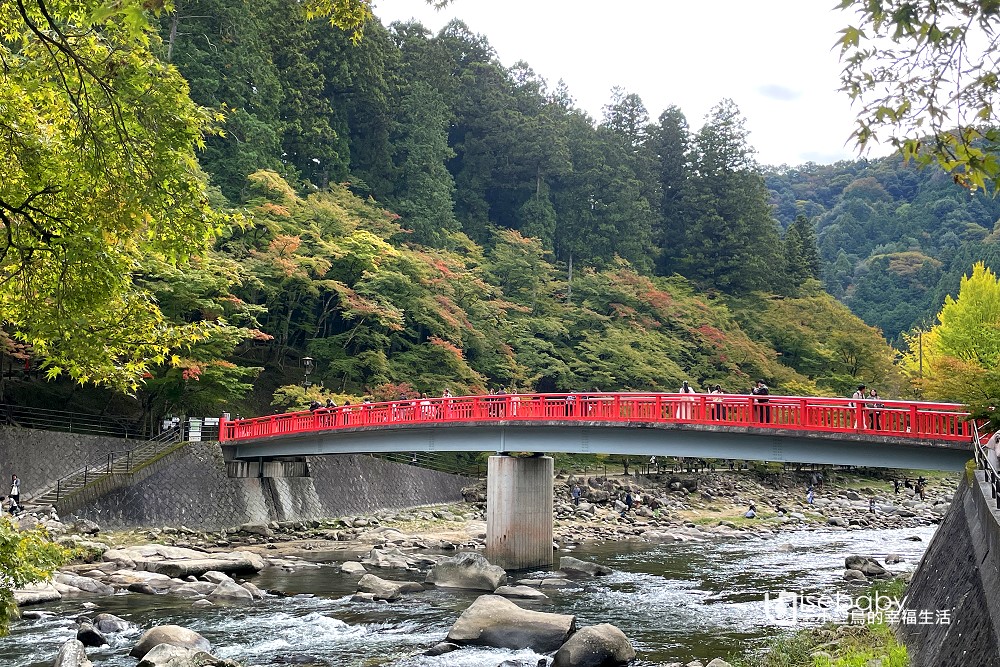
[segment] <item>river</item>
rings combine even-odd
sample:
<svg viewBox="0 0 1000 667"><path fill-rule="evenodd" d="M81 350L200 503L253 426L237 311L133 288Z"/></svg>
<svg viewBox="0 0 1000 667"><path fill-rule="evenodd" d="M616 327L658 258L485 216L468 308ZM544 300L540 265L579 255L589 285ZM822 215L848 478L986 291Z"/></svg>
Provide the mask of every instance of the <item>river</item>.
<svg viewBox="0 0 1000 667"><path fill-rule="evenodd" d="M842 582L844 557L854 554L873 555L881 560L887 553L898 553L906 561L889 569L895 572L913 570L932 536L935 527L897 530L805 530L700 543L665 543L619 542L583 545L571 555L609 565L615 573L568 589L548 590L550 602L517 604L537 610L577 614L579 626L608 622L618 626L632 639L638 654L636 667L650 667L672 661L707 660L762 646L791 626L769 617L763 597L784 590L830 595L860 593L865 587ZM0 640L0 665L7 667L49 667L61 644L76 635L72 618L84 611L84 601L98 605L87 613L111 612L145 628L159 624L178 624L198 631L212 642L215 654L251 665L328 665L332 667L495 667L506 660L521 659L534 666L539 657L530 651L466 649L432 659L418 654L443 639L455 619L478 593L435 590L409 595L393 604L351 604L357 578L341 574L336 560L344 559L344 551L324 555L309 551L309 558L333 564L292 571L269 567L252 580L260 587L289 593L291 597L271 596L253 606L195 609L187 599L131 594L92 600L81 598L31 608L56 613L44 620L19 620L13 622L10 636ZM135 659L126 657L140 630L112 637L113 646L87 651L95 667L134 667ZM392 570L375 572L387 579L416 579L418 574Z"/></svg>

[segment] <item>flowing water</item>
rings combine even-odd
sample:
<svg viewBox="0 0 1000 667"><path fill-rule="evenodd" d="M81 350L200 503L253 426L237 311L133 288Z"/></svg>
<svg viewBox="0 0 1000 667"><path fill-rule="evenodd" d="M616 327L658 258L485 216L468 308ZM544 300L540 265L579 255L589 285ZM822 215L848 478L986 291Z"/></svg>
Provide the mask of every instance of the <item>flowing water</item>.
<svg viewBox="0 0 1000 667"><path fill-rule="evenodd" d="M902 530L805 530L739 539L721 539L708 542L655 544L620 542L586 545L571 553L576 557L609 565L615 573L567 589L547 590L550 602L516 603L535 610L577 614L579 627L606 622L618 626L632 640L638 654L637 667L650 667L672 661L707 660L760 646L789 629L789 625L769 617L763 597L784 590L828 595L861 593L866 587L841 581L845 556L900 554L906 561L891 568L894 572L914 569L933 533L933 527ZM198 631L212 642L215 654L253 665L314 664L351 667L383 665L397 667L495 667L506 660L522 659L533 666L540 657L529 651L466 649L434 658L420 656L421 651L442 640L456 618L479 593L435 590L409 595L392 604L350 604L357 578L341 574L336 559L344 559L343 551L324 555L309 551L311 559L329 563L318 568L289 571L271 567L252 579L259 587L289 593L290 597L271 596L252 606L194 609L187 599L131 594L93 600L98 606L87 613L111 612L145 628L160 624L178 624ZM9 638L0 639L0 667L49 667L61 644L75 636L74 617L83 611L84 598L32 607L56 614L44 620L14 621ZM87 651L95 667L134 667L135 659L126 656L141 630L112 636L113 646ZM386 579L415 579L416 573L388 570L375 572ZM905 539L917 535L920 542Z"/></svg>

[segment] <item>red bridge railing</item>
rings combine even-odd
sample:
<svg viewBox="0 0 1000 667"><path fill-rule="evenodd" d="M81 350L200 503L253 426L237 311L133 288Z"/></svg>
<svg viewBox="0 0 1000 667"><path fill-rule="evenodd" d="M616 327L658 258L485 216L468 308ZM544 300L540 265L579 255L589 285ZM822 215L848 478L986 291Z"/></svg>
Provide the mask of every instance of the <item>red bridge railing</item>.
<svg viewBox="0 0 1000 667"><path fill-rule="evenodd" d="M554 421L565 422L673 423L877 435L913 439L972 442L974 427L963 405L940 403L785 396L643 393L575 393L571 394L531 394L448 397L361 404L229 421L220 424L220 441L247 440L304 433L366 427L422 424Z"/></svg>

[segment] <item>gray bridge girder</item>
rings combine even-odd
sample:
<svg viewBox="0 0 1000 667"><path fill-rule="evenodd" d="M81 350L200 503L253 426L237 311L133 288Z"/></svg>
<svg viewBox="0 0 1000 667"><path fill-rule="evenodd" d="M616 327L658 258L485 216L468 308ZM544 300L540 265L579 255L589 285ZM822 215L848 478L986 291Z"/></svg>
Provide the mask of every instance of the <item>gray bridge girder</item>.
<svg viewBox="0 0 1000 667"><path fill-rule="evenodd" d="M928 470L962 470L972 455L971 444L860 434L809 432L777 428L757 428L672 424L624 424L620 422L535 422L483 423L469 422L429 426L422 424L350 428L275 436L251 441L224 443L232 448L230 455L238 459L293 457L354 453L424 452L464 451L573 453L686 457L825 464Z"/></svg>

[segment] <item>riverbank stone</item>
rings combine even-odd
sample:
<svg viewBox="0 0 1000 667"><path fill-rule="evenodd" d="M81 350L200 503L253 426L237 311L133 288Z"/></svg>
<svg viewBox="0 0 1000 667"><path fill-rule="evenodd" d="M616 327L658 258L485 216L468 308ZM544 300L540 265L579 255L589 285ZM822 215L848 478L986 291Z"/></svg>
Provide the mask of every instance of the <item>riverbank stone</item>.
<svg viewBox="0 0 1000 667"><path fill-rule="evenodd" d="M129 653L130 656L141 659L152 649L159 644L167 644L181 648L188 648L206 652L210 652L212 648L210 642L197 632L177 625L165 625L154 627L144 633Z"/></svg>
<svg viewBox="0 0 1000 667"><path fill-rule="evenodd" d="M229 573L255 573L264 568L266 564L262 557L250 552L242 551L216 553L178 547L151 544L120 549L109 549L103 556L105 561L118 563L123 568L162 574L169 577L182 578L190 576L200 576L210 571Z"/></svg>
<svg viewBox="0 0 1000 667"><path fill-rule="evenodd" d="M629 664L637 655L626 635L618 628L610 624L601 624L583 628L576 632L559 648L554 657L552 667L617 667Z"/></svg>
<svg viewBox="0 0 1000 667"><path fill-rule="evenodd" d="M398 584L380 578L371 574L366 574L358 581L358 593L366 593L372 595L374 600L383 600L391 602L397 600L402 596L401 588Z"/></svg>
<svg viewBox="0 0 1000 667"><path fill-rule="evenodd" d="M52 583L47 582L38 584L30 584L22 588L13 590L14 599L18 606L23 606L59 600L63 597Z"/></svg>
<svg viewBox="0 0 1000 667"><path fill-rule="evenodd" d="M254 598L251 592L231 580L219 583L212 592L208 595L207 599L214 603L252 603Z"/></svg>
<svg viewBox="0 0 1000 667"><path fill-rule="evenodd" d="M53 663L53 667L92 667L92 662L87 658L84 645L78 640L74 639L65 643L60 649Z"/></svg>
<svg viewBox="0 0 1000 667"><path fill-rule="evenodd" d="M548 653L558 650L575 631L576 616L531 611L523 609L507 599L496 595L482 595L463 612L449 631L446 641L461 645L485 646L515 650L529 648L538 653Z"/></svg>
<svg viewBox="0 0 1000 667"><path fill-rule="evenodd" d="M483 590L492 592L507 582L507 575L504 569L498 566L490 564L488 560L480 554L467 552L450 558L446 558L431 568L426 577L425 582L443 588L458 588L474 590Z"/></svg>

